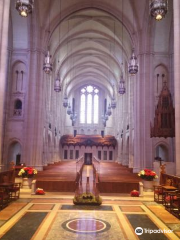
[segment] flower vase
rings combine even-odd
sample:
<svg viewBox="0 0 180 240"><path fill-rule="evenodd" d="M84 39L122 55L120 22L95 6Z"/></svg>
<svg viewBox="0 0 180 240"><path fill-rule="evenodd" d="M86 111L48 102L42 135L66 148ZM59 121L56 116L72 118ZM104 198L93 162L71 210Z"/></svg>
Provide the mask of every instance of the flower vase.
<svg viewBox="0 0 180 240"><path fill-rule="evenodd" d="M143 190L146 192L153 192L154 181L152 180L153 181L142 180L143 184Z"/></svg>
<svg viewBox="0 0 180 240"><path fill-rule="evenodd" d="M25 189L31 189L32 182L33 178L23 178L22 181L22 188Z"/></svg>

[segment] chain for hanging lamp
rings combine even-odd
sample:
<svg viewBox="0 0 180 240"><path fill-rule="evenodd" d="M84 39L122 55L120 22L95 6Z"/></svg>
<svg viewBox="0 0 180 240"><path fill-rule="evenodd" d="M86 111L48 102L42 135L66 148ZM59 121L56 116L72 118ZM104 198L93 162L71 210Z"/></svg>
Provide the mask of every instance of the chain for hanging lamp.
<svg viewBox="0 0 180 240"><path fill-rule="evenodd" d="M155 18L158 21L165 17L166 14L168 10L168 0L150 0L149 6L150 10L150 12L151 16Z"/></svg>
<svg viewBox="0 0 180 240"><path fill-rule="evenodd" d="M29 13L32 13L33 6L34 2L34 0L17 0L15 6L16 10L20 13L18 14L23 17L27 17Z"/></svg>
<svg viewBox="0 0 180 240"><path fill-rule="evenodd" d="M131 59L130 57L129 69L128 70L131 75L133 75L137 74L138 70L137 58L135 54L134 49L132 51Z"/></svg>
<svg viewBox="0 0 180 240"><path fill-rule="evenodd" d="M45 56L44 64L43 65L43 69L46 74L49 74L52 70L51 56L48 50L47 53Z"/></svg>

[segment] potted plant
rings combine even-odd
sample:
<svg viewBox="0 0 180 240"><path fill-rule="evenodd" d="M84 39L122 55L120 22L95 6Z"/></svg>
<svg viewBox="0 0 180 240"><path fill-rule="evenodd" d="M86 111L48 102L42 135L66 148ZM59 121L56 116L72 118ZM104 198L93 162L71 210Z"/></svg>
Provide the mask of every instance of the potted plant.
<svg viewBox="0 0 180 240"><path fill-rule="evenodd" d="M138 176L144 180L149 181L153 181L153 180L158 178L157 174L153 171L149 169L143 169L145 170L141 170L138 174Z"/></svg>
<svg viewBox="0 0 180 240"><path fill-rule="evenodd" d="M143 169L145 170L141 170L138 174L138 175L142 180L143 178L143 186L145 191L153 191L153 180L158 178L157 174L153 171L149 169Z"/></svg>
<svg viewBox="0 0 180 240"><path fill-rule="evenodd" d="M19 171L18 176L21 176L23 180L22 181L22 186L23 188L30 189L31 187L32 182L34 175L38 174L37 173L37 170L31 167L24 167Z"/></svg>
<svg viewBox="0 0 180 240"><path fill-rule="evenodd" d="M37 174L37 170L31 167L24 167L19 171L18 176L21 176L23 178L31 178L35 175Z"/></svg>

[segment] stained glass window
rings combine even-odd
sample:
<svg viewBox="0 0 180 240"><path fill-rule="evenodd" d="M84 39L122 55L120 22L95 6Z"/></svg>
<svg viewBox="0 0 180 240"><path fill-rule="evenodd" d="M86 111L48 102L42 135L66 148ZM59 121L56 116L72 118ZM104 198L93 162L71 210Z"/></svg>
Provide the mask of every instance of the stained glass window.
<svg viewBox="0 0 180 240"><path fill-rule="evenodd" d="M85 124L85 123L90 124L95 123L93 124L98 124L99 118L99 89L91 85L88 85L84 87L80 90L80 123Z"/></svg>

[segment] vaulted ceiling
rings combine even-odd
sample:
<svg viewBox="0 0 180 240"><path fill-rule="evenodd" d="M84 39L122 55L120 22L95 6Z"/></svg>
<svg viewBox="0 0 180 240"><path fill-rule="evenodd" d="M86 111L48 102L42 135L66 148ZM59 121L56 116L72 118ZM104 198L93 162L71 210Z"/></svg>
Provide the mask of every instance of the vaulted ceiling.
<svg viewBox="0 0 180 240"><path fill-rule="evenodd" d="M35 17L36 31L35 36L39 39L39 43L45 52L49 46L52 57L54 71L53 76L60 74L63 85L67 85L69 91L86 81L98 84L103 86L112 94L113 85L117 86L122 72L128 79L127 68L133 46L138 55L143 51L147 51L168 52L170 48L169 41L172 31L171 27L172 21L172 3L170 3L169 12L163 21L156 23L149 15L149 0L103 0L99 1L89 0L35 0L34 12L30 18ZM11 5L11 10L13 34L13 48L28 48L30 34L28 31L31 20L23 19L19 16L14 8L14 0Z"/></svg>

